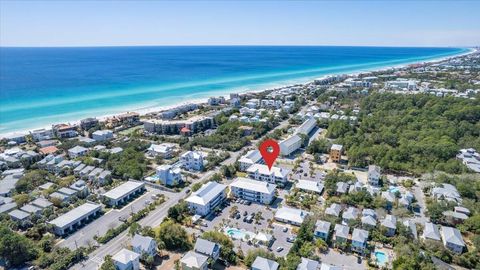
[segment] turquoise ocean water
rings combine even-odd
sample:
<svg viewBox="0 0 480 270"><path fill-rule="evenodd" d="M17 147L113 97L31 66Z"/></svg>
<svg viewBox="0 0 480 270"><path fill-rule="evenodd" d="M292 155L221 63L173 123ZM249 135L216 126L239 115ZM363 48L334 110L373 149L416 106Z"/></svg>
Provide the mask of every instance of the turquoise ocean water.
<svg viewBox="0 0 480 270"><path fill-rule="evenodd" d="M390 66L429 60L464 53L468 49L458 48L426 48L303 46L176 46L174 47L103 47L81 48L0 48L0 134L46 126L51 124L78 120L85 117L106 115L141 109L157 108L216 95L265 89L288 84L303 82L325 75L369 70Z"/></svg>

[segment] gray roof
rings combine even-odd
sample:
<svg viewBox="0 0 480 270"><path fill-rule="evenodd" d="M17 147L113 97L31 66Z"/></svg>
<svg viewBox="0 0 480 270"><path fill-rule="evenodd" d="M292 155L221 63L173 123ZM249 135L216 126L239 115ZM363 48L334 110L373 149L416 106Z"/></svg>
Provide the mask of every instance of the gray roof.
<svg viewBox="0 0 480 270"><path fill-rule="evenodd" d="M155 241L152 237L139 235L140 234L135 234L131 242L131 244L133 247L137 247L141 250L143 251L147 251L148 250L150 246L152 241L155 242Z"/></svg>
<svg viewBox="0 0 480 270"><path fill-rule="evenodd" d="M366 208L362 210L362 216L371 216L375 218L376 218L377 214L376 214L375 210L367 208Z"/></svg>
<svg viewBox="0 0 480 270"><path fill-rule="evenodd" d="M317 261L302 257L301 259L301 263L298 265L297 270L317 270L319 266L319 262Z"/></svg>
<svg viewBox="0 0 480 270"><path fill-rule="evenodd" d="M45 208L51 206L52 204L51 202L43 198L38 198L33 201L32 200L32 204L37 206L41 208Z"/></svg>
<svg viewBox="0 0 480 270"><path fill-rule="evenodd" d="M188 251L181 259L181 263L186 265L187 266L191 269L195 268L198 269L207 262L208 258L207 256L197 253L193 251Z"/></svg>
<svg viewBox="0 0 480 270"><path fill-rule="evenodd" d="M369 215L365 215L367 216L363 216L361 219L362 224L370 225L372 226L376 226L376 219Z"/></svg>
<svg viewBox="0 0 480 270"><path fill-rule="evenodd" d="M391 215L386 215L386 216L381 223L382 226L393 229L396 229L396 222L397 220L395 216Z"/></svg>
<svg viewBox="0 0 480 270"><path fill-rule="evenodd" d="M27 204L22 207L19 209L23 211L31 214L40 212L41 210L42 212L42 208L36 206L32 204Z"/></svg>
<svg viewBox="0 0 480 270"><path fill-rule="evenodd" d="M308 135L308 134L316 125L316 121L312 116L305 121L297 128L296 133L300 133L303 134Z"/></svg>
<svg viewBox="0 0 480 270"><path fill-rule="evenodd" d="M459 230L455 228L451 227L443 226L441 228L441 232L444 243L452 243L458 246L465 246L465 243L461 234Z"/></svg>
<svg viewBox="0 0 480 270"><path fill-rule="evenodd" d="M336 224L334 229L335 231L335 236L337 237L348 238L349 232L350 227L340 224Z"/></svg>
<svg viewBox="0 0 480 270"><path fill-rule="evenodd" d="M49 222L49 223L61 228L68 226L71 224L76 222L82 218L92 213L101 209L101 205L92 203L86 203L84 204L79 206L60 216Z"/></svg>
<svg viewBox="0 0 480 270"><path fill-rule="evenodd" d="M337 182L336 185L337 187L336 192L341 193L347 193L349 185L347 183L343 182Z"/></svg>
<svg viewBox="0 0 480 270"><path fill-rule="evenodd" d="M352 237L352 241L354 241L362 243L366 242L368 240L369 232L365 230L356 228L353 230Z"/></svg>
<svg viewBox="0 0 480 270"><path fill-rule="evenodd" d="M259 256L258 255L252 265L253 270L254 269L263 270L276 270L279 268L279 264L276 262L272 260L267 259Z"/></svg>
<svg viewBox="0 0 480 270"><path fill-rule="evenodd" d="M137 253L124 248L121 250L112 257L112 260L119 262L125 265L129 263L138 259L139 259L140 255L140 254Z"/></svg>
<svg viewBox="0 0 480 270"><path fill-rule="evenodd" d="M324 188L324 184L321 182L306 180L301 180L301 178L295 186L297 188L303 190L311 191L315 192L320 193L322 192Z"/></svg>
<svg viewBox="0 0 480 270"><path fill-rule="evenodd" d="M418 236L416 225L414 221L412 220L405 220L403 223L403 225L407 227L410 231L414 237L416 240Z"/></svg>
<svg viewBox="0 0 480 270"><path fill-rule="evenodd" d="M316 223L315 231L322 232L328 234L330 229L331 223L326 221L318 220Z"/></svg>
<svg viewBox="0 0 480 270"><path fill-rule="evenodd" d="M145 185L145 183L137 181L128 181L115 188L103 194L103 196L114 200L117 200L130 193Z"/></svg>
<svg viewBox="0 0 480 270"><path fill-rule="evenodd" d="M77 191L70 188L69 188L64 187L60 188L57 192L70 196L76 194L77 192Z"/></svg>
<svg viewBox="0 0 480 270"><path fill-rule="evenodd" d="M342 216L343 219L356 219L359 215L360 211L355 207L351 206L345 211L344 212Z"/></svg>
<svg viewBox="0 0 480 270"><path fill-rule="evenodd" d="M325 210L325 214L336 216L338 217L340 215L341 209L341 205L334 203L333 203Z"/></svg>
<svg viewBox="0 0 480 270"><path fill-rule="evenodd" d="M7 212L17 207L17 204L14 202L5 202L2 204L0 204L0 214L3 213Z"/></svg>
<svg viewBox="0 0 480 270"><path fill-rule="evenodd" d="M193 203L201 205L206 205L212 200L220 193L225 191L226 187L226 185L215 182L210 182L206 184L205 184L198 190L186 199L187 202Z"/></svg>
<svg viewBox="0 0 480 270"><path fill-rule="evenodd" d="M394 202L396 197L394 196L396 195L388 191L384 191L383 193L382 191L382 198L384 198L389 202Z"/></svg>
<svg viewBox="0 0 480 270"><path fill-rule="evenodd" d="M195 245L194 250L199 253L210 256L212 256L214 253L219 247L216 243L200 238L198 238Z"/></svg>
<svg viewBox="0 0 480 270"><path fill-rule="evenodd" d="M288 147L297 143L302 140L300 136L298 135L294 135L280 142L280 146L284 146Z"/></svg>
<svg viewBox="0 0 480 270"><path fill-rule="evenodd" d="M18 220L23 220L29 217L30 215L29 213L16 209L8 213L9 216Z"/></svg>
<svg viewBox="0 0 480 270"><path fill-rule="evenodd" d="M80 146L78 146L78 145L74 147L69 149L68 152L75 153L73 154L78 154L83 152L88 151L88 149L84 147Z"/></svg>
<svg viewBox="0 0 480 270"><path fill-rule="evenodd" d="M437 225L430 222L426 222L428 223L425 223L423 234L423 238L428 239L430 239L439 241L441 240L439 231Z"/></svg>

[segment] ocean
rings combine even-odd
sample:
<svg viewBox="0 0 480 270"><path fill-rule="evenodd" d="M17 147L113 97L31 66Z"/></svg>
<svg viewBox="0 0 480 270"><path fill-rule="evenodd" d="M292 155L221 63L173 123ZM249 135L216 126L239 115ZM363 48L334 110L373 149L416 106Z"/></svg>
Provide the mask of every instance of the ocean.
<svg viewBox="0 0 480 270"><path fill-rule="evenodd" d="M85 117L101 116L131 111L158 108L216 95L265 89L295 83L305 82L324 75L363 71L445 57L467 52L464 48L343 47L333 46L160 46L158 47L91 47L51 48L0 48L0 134L43 127L52 124L79 120Z"/></svg>

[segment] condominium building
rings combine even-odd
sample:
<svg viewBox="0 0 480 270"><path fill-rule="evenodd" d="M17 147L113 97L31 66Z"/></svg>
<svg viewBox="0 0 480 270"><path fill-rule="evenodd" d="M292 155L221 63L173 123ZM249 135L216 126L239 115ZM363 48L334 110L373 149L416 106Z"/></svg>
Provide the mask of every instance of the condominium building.
<svg viewBox="0 0 480 270"><path fill-rule="evenodd" d="M230 184L230 188L233 196L255 202L265 204L270 204L273 200L275 196L276 185L267 182L259 181L251 179L239 177Z"/></svg>
<svg viewBox="0 0 480 270"><path fill-rule="evenodd" d="M259 150L252 150L248 152L239 159L240 170L242 171L246 171L251 165L258 163L258 164L262 164L264 163L263 159Z"/></svg>
<svg viewBox="0 0 480 270"><path fill-rule="evenodd" d="M261 181L265 181L271 183L275 183L283 185L287 182L289 170L273 166L269 169L267 165L259 164L252 164L247 170L248 176L253 179Z"/></svg>
<svg viewBox="0 0 480 270"><path fill-rule="evenodd" d="M299 149L302 145L302 138L297 134L296 134L280 142L279 147L280 145L280 154L283 156L288 156L292 153Z"/></svg>
<svg viewBox="0 0 480 270"><path fill-rule="evenodd" d="M226 186L222 184L215 182L209 182L203 185L199 190L193 193L185 200L188 204L190 209L192 212L201 216L205 216L209 214L213 210L223 202L226 197Z"/></svg>

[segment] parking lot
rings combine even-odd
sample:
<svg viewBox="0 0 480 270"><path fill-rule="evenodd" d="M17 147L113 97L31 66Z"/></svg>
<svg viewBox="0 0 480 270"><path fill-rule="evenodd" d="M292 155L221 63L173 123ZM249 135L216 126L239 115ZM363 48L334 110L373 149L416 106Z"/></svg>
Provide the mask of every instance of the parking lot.
<svg viewBox="0 0 480 270"><path fill-rule="evenodd" d="M287 238L294 238L290 225L282 224L277 222L273 222L273 228L268 226L268 220L274 218L274 212L281 201L280 198L269 207L264 205L253 203L249 205L237 203L234 200L217 215L212 215L204 219L204 224L201 229L202 231L219 230L223 230L224 227L228 227L255 233L261 232L272 235L274 239L270 249L277 256L285 256L293 244L289 242L288 243ZM263 246L255 246L244 241L233 239L235 247L241 248L245 255L248 250ZM255 219L251 222L244 221L244 218L249 216L250 214L254 215L259 211L261 214L261 219L256 224ZM234 217L230 217L231 210L235 205L238 210L239 216ZM280 248L283 248L283 250L276 251ZM199 233L197 229L196 233Z"/></svg>

